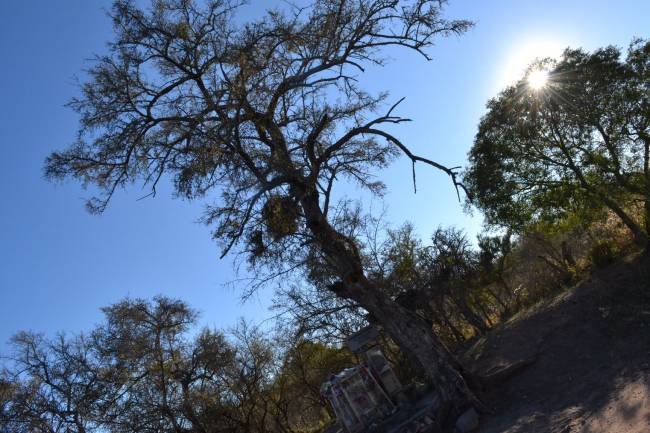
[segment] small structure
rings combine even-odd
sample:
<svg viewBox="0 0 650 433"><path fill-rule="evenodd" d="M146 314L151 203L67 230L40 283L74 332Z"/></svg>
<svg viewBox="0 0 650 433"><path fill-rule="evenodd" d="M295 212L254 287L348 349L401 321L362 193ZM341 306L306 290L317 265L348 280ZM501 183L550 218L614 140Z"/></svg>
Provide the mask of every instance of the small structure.
<svg viewBox="0 0 650 433"><path fill-rule="evenodd" d="M353 433L361 431L376 420L380 420L393 413L395 406L388 396L366 366L356 366L344 370L338 374L333 376L322 386L321 393L328 399L337 418L346 431Z"/></svg>
<svg viewBox="0 0 650 433"><path fill-rule="evenodd" d="M394 413L396 409L395 403L397 395L401 390L401 384L384 356L377 345L378 333L374 327L368 327L349 337L347 343L349 349L361 358L362 365L346 369L330 378L321 388L322 395L327 398L338 420L347 432L356 433Z"/></svg>

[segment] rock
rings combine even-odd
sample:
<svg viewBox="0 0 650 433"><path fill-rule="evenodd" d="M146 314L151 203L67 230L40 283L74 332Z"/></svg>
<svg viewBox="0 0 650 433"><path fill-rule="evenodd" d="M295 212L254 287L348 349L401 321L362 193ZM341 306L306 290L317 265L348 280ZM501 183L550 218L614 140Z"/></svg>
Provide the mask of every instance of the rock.
<svg viewBox="0 0 650 433"><path fill-rule="evenodd" d="M477 411L472 407L466 411L458 418L456 422L455 427L456 432L461 433L467 433L473 431L478 428L479 423L479 419Z"/></svg>

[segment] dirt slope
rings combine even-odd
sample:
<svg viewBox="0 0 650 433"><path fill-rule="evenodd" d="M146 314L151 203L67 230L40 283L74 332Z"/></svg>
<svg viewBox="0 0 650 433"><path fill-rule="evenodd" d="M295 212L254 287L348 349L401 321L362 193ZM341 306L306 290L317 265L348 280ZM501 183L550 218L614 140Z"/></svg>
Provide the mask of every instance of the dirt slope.
<svg viewBox="0 0 650 433"><path fill-rule="evenodd" d="M485 399L494 409L494 414L483 418L479 431L483 433L509 432L558 433L650 433L650 259L637 255L600 270L571 290L516 317L474 344L464 355L463 362L480 375L489 376L505 366L516 364L523 365L512 377L499 379L485 391Z"/></svg>

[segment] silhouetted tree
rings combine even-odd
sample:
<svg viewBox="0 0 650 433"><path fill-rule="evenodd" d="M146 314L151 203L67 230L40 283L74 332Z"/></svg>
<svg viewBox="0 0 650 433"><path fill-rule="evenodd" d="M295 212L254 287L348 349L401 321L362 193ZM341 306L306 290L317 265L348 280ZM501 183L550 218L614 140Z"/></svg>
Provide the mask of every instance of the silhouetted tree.
<svg viewBox="0 0 650 433"><path fill-rule="evenodd" d="M506 263L509 256L512 251L512 233L509 231L502 236L478 235L478 245L479 249L478 256L478 273L479 283L498 303L503 313L508 316L512 313L510 304L513 292L507 280L506 273ZM501 296L490 288L491 284L495 284L505 296Z"/></svg>
<svg viewBox="0 0 650 433"><path fill-rule="evenodd" d="M548 70L548 83L538 90L528 86L526 79L507 89L488 103L488 112L481 121L474 145L470 153L470 165L464 179L476 200L476 205L485 212L488 222L516 229L536 221L555 221L578 209L599 206L609 208L628 227L638 244L646 245L650 229L650 43L641 40L631 43L626 60L621 60L620 50L611 46L589 53L579 50L567 49L558 61L545 60L531 66L531 72L540 68ZM642 208L646 227L634 217L637 208Z"/></svg>
<svg viewBox="0 0 650 433"><path fill-rule="evenodd" d="M471 25L466 21L447 21L441 14L443 2L430 0L318 0L306 8L291 7L266 13L262 19L242 26L233 16L240 2L233 0L213 0L203 3L181 0L156 0L147 13L126 0L115 1L112 12L116 35L108 55L97 58L79 97L69 104L81 115L80 139L66 151L54 153L47 159L46 174L51 178L73 177L98 187L103 195L88 202L89 209L102 212L116 189L139 180L153 189L165 174L172 175L178 195L193 199L220 194L221 198L206 214L205 221L216 226L214 236L222 243L224 255L235 245L243 246L257 272L267 268L277 277L298 269L318 268L329 274L335 295L354 301L371 313L403 350L421 367L444 401L457 408L475 399L446 349L432 332L427 322L388 298L366 276L355 235L348 230L358 215L348 202L332 202L332 190L337 180L347 177L373 193L381 193L383 184L372 176L372 170L385 166L399 154L444 171L459 188L455 171L415 154L384 126L408 121L394 114L399 101L380 114L387 94L370 95L357 84L366 66L383 64L382 49L389 47L401 48L428 56L427 51L437 36L462 33Z"/></svg>
<svg viewBox="0 0 650 433"><path fill-rule="evenodd" d="M82 336L69 339L61 335L51 341L40 335L22 331L11 340L15 351L13 361L16 369L6 371L6 375L9 393L4 403L5 407L0 430L9 433L29 432L48 433L83 433L93 430L97 425L95 416L106 409L106 402L115 397L113 390L104 379L104 372L99 366L90 340Z"/></svg>
<svg viewBox="0 0 650 433"><path fill-rule="evenodd" d="M319 394L319 386L332 371L337 371L350 363L351 354L318 343L282 341L242 322L231 334L210 330L195 331L197 313L180 301L157 296L153 301L125 300L104 309L105 321L94 328L89 335L59 336L54 339L23 331L13 338L13 353L0 378L0 431L8 433L230 433L234 432L283 433L312 430L320 426L328 419Z"/></svg>

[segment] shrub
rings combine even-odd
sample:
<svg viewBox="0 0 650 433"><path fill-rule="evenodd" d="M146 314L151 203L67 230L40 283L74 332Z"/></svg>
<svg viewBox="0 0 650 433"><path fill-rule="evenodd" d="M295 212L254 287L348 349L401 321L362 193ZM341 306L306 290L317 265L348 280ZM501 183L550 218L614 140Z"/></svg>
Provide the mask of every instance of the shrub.
<svg viewBox="0 0 650 433"><path fill-rule="evenodd" d="M620 253L620 248L612 239L603 239L601 240L597 240L591 247L589 255L591 262L595 267L600 268L604 267L611 263Z"/></svg>

